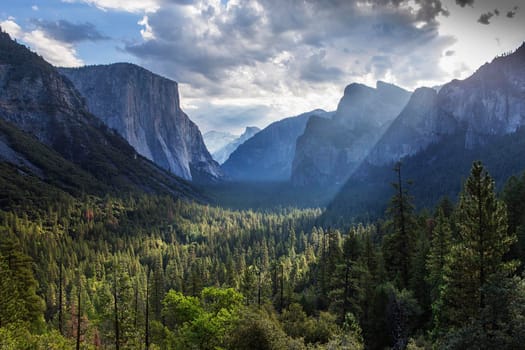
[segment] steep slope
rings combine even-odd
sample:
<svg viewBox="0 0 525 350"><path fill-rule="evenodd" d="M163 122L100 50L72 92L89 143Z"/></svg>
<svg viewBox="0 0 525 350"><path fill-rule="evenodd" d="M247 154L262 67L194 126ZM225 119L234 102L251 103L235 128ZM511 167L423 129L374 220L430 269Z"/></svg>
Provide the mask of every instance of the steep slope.
<svg viewBox="0 0 525 350"><path fill-rule="evenodd" d="M291 167L295 151L297 138L303 133L306 125L310 117L314 115L328 118L332 114L321 110L315 110L297 116L284 119L271 124L241 145L231 154L229 158L221 167L231 179L239 181L289 181L291 174Z"/></svg>
<svg viewBox="0 0 525 350"><path fill-rule="evenodd" d="M439 141L443 136L461 130L466 133L465 147L470 149L485 143L487 136L512 133L525 124L525 74L523 68L525 57L525 45L522 45L516 52L508 56L495 58L492 63L484 65L470 77L462 81L455 80L443 86L437 94L433 89L425 88L417 89L409 103L371 152L367 160L374 164L385 164L424 149L431 143Z"/></svg>
<svg viewBox="0 0 525 350"><path fill-rule="evenodd" d="M237 138L222 147L218 150L212 154L213 158L222 165L229 157L238 147L256 134L261 130L256 127L246 127L244 132Z"/></svg>
<svg viewBox="0 0 525 350"><path fill-rule="evenodd" d="M98 189L106 191L141 191L167 193L197 198L197 192L184 181L160 169L149 161L137 155L134 149L122 138L107 128L96 118L88 112L81 96L75 89L72 83L57 72L52 66L23 46L11 40L8 34L0 32L0 117L22 131L29 134L58 153L62 157L74 164L85 173L82 177L91 177L96 179ZM30 162L45 178L47 171L33 162L37 155L27 156L27 153L38 152L39 147L27 148L27 142L18 142L19 145L26 146L25 157L20 156L20 150L13 146L14 138L7 137L3 131L3 148L10 156L11 164L31 169ZM98 190L89 187L82 189L89 193ZM55 170L67 172L67 165L62 170L58 165Z"/></svg>
<svg viewBox="0 0 525 350"><path fill-rule="evenodd" d="M212 130L207 132L203 134L203 140L209 152L212 154L228 144L232 142L240 136L231 133Z"/></svg>
<svg viewBox="0 0 525 350"><path fill-rule="evenodd" d="M356 215L363 211L376 212L387 201L391 193L388 184L392 179L392 162L402 159L405 177L414 181L413 193L420 205L433 205L438 198L444 195L455 197L472 161L478 159L486 162L491 173L500 184L510 176L522 171L525 167L523 155L525 131L525 44L512 54L494 59L491 63L483 66L470 77L461 81L455 80L443 86L437 94L429 89L418 89L410 102L371 152L369 156L345 185L329 207L326 216L332 218Z"/></svg>
<svg viewBox="0 0 525 350"><path fill-rule="evenodd" d="M177 82L161 77L135 65L122 63L108 65L90 66L79 68L60 68L59 71L73 82L78 91L85 97L89 111L99 118L110 128L115 130L131 144L140 154L176 175L188 180L213 180L222 176L218 165L212 158L205 146L199 129L180 108Z"/></svg>
<svg viewBox="0 0 525 350"><path fill-rule="evenodd" d="M292 183L297 186L315 185L328 186L343 184L357 167L394 119L406 104L410 96L409 92L393 85L378 81L376 88L371 88L361 84L352 84L345 87L344 95L340 101L336 112L332 120L311 119L304 133L298 140L292 170Z"/></svg>
<svg viewBox="0 0 525 350"><path fill-rule="evenodd" d="M407 105L372 149L367 157L367 161L373 164L386 164L397 160L404 156L412 155L425 148L430 144L439 140L444 135L450 134L456 129L457 125L456 121L449 116L438 113L438 94L435 89L427 88L420 88L415 90Z"/></svg>

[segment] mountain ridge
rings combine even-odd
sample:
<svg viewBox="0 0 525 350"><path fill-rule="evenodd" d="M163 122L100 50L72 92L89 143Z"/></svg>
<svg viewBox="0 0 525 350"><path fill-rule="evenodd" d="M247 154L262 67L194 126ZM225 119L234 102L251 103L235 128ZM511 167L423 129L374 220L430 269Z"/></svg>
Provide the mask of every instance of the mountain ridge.
<svg viewBox="0 0 525 350"><path fill-rule="evenodd" d="M299 187L308 186L338 186L344 183L358 166L392 121L397 116L408 100L410 92L391 84L378 81L375 88L357 83L353 83L346 86L343 96L340 100L336 111L332 119L318 120L308 123L302 136L297 139L297 145L292 167L292 184Z"/></svg>
<svg viewBox="0 0 525 350"><path fill-rule="evenodd" d="M291 175L292 161L295 153L296 141L298 137L302 134L309 118L313 115L323 116L327 118L331 116L331 113L320 109L316 109L293 117L290 117L274 122L259 132L236 149L221 167L229 178L236 181L288 181Z"/></svg>
<svg viewBox="0 0 525 350"><path fill-rule="evenodd" d="M355 216L360 212L374 212L383 207L391 193L388 183L393 180L392 166L395 161L401 161L406 179L413 180L412 192L420 206L432 207L441 196L456 197L464 175L473 160L482 160L487 166L497 182L502 183L525 168L522 154L525 128L525 44L509 55L498 57L481 67L468 78L447 83L437 92L427 88L415 90L411 100L385 133L381 139L327 208L324 218L334 220L338 218Z"/></svg>

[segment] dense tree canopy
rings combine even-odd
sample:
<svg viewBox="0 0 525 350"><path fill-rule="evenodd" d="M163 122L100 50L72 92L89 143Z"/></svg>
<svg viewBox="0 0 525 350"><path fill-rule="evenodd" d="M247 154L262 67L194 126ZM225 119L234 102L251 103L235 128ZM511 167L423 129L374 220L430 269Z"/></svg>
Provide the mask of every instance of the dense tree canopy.
<svg viewBox="0 0 525 350"><path fill-rule="evenodd" d="M336 227L316 227L321 210L280 209L272 212L234 211L150 195L124 195L119 197L67 196L60 201L34 198L33 204L6 206L0 213L0 348L13 349L81 349L310 349L411 349L436 347L463 349L519 348L525 329L525 285L519 274L519 263L525 260L522 240L515 238L524 226L523 208L525 177L511 179L499 200L491 179L479 163L475 163L457 205L445 200L436 208L434 216L427 211L416 212L411 205L410 189L400 176L396 180L390 205L384 219L342 231Z"/></svg>

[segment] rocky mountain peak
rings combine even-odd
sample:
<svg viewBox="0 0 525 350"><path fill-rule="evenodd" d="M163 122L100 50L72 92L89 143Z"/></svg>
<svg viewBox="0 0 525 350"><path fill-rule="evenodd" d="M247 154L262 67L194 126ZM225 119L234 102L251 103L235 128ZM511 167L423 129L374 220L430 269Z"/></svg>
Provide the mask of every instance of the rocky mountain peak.
<svg viewBox="0 0 525 350"><path fill-rule="evenodd" d="M253 126L249 126L245 128L245 130L241 136L241 139L243 135L253 135L261 130L260 128Z"/></svg>
<svg viewBox="0 0 525 350"><path fill-rule="evenodd" d="M261 130L257 127L246 127L244 132L238 137L237 137L217 150L212 154L214 159L222 165L236 149L245 142L251 138Z"/></svg>

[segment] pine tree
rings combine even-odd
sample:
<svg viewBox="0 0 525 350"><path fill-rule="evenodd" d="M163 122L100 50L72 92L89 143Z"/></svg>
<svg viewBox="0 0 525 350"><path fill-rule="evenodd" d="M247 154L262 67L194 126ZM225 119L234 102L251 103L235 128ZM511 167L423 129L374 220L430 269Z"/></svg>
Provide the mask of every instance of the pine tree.
<svg viewBox="0 0 525 350"><path fill-rule="evenodd" d="M9 286L5 286L7 293L13 294L5 296L7 300L14 298L13 302L16 302L17 308L17 320L20 321L28 322L34 330L39 330L43 327L44 319L43 321L44 304L43 300L36 294L38 284L34 276L31 258L20 251L20 247L11 240L3 238L0 242L0 262L3 262L2 274L6 276ZM5 291L0 291L1 294L6 293Z"/></svg>
<svg viewBox="0 0 525 350"><path fill-rule="evenodd" d="M443 285L443 274L445 265L446 257L449 253L452 242L452 233L448 219L446 218L442 209L438 209L435 226L432 232L432 236L429 254L426 263L429 274L427 278L431 288L431 297L434 301L438 299L440 287Z"/></svg>
<svg viewBox="0 0 525 350"><path fill-rule="evenodd" d="M391 218L387 223L387 229L391 232L383 238L383 255L385 262L385 266L388 268L391 279L395 281L397 286L401 289L408 288L411 268L411 261L415 243L414 230L413 206L407 189L402 179L401 168L401 163L398 163L394 169L397 174L397 182L392 184L395 191L394 195L391 199L387 214Z"/></svg>
<svg viewBox="0 0 525 350"><path fill-rule="evenodd" d="M452 348L464 348L489 349L494 348L489 340L508 319L509 315L496 314L499 296L511 291L505 288L498 293L492 291L513 283L509 277L516 267L515 262L506 262L503 258L517 238L507 232L507 217L505 204L496 198L493 181L480 162L475 162L461 194L457 212L459 235L446 258L444 269L443 288L436 309L438 322L433 333L440 338L440 342Z"/></svg>

